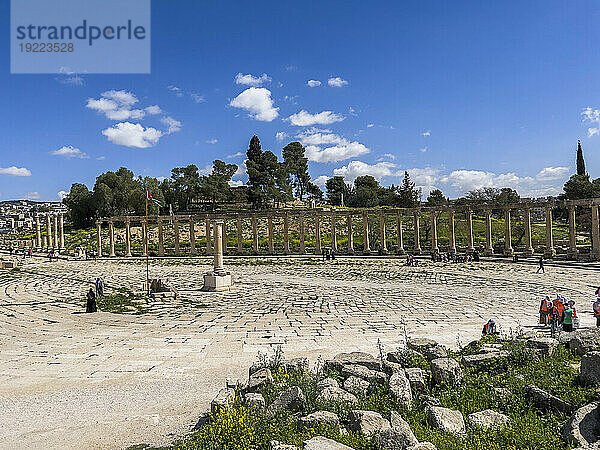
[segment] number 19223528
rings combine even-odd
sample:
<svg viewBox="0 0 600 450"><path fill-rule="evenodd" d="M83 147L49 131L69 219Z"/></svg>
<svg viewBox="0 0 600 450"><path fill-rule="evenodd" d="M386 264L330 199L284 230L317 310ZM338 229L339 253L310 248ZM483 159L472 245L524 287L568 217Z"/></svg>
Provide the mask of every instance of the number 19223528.
<svg viewBox="0 0 600 450"><path fill-rule="evenodd" d="M62 42L63 43L29 43L19 43L19 48L21 52L34 53L59 53L74 52L74 44Z"/></svg>

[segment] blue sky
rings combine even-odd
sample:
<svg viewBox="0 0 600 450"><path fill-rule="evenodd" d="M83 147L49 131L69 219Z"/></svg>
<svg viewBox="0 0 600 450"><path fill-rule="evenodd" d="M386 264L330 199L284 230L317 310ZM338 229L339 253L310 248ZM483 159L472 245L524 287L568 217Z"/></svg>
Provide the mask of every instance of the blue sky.
<svg viewBox="0 0 600 450"><path fill-rule="evenodd" d="M357 175L372 174L384 184L399 183L406 169L426 192L435 186L453 198L480 186L515 187L524 197L557 194L574 168L576 141L581 138L588 170L593 177L600 177L600 104L599 57L596 26L600 21L600 5L592 0L519 2L441 1L376 2L341 1L301 2L203 2L154 0L152 4L152 73L148 75L10 75L9 39L1 40L0 97L0 200L30 197L53 201L75 181L92 185L98 173L125 166L142 175L169 177L171 168L192 163L205 170L215 158L241 164L251 136L257 133L263 146L279 155L284 144L299 139L307 146L311 177L322 184L327 176L341 175L352 181ZM0 27L9 35L9 3L3 0L0 13ZM243 172L234 177L237 183L246 181Z"/></svg>

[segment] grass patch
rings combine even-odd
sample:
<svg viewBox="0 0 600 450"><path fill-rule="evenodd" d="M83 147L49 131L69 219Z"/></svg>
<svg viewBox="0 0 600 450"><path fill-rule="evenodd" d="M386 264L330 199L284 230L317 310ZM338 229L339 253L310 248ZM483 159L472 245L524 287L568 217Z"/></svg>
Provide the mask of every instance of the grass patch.
<svg viewBox="0 0 600 450"><path fill-rule="evenodd" d="M137 315L149 312L149 307L147 306L148 298L145 294L136 294L129 290L125 289L118 289L116 293L107 294L98 298L97 301L97 305L98 309L104 312L109 312L119 314L135 314Z"/></svg>

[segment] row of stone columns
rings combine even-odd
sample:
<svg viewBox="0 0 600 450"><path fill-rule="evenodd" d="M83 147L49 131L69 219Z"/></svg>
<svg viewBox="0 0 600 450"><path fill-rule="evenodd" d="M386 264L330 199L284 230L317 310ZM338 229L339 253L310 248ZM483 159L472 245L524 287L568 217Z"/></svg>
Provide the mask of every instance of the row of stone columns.
<svg viewBox="0 0 600 450"><path fill-rule="evenodd" d="M347 215L347 251L351 254L355 253L353 237L354 235L352 217L357 214L346 212L314 213L316 242L315 253L322 253L322 217L329 215L333 251L338 251L336 223L336 218L342 215ZM283 217L283 250L286 255L290 253L289 216L298 216L299 238L299 254L306 254L305 237L305 213L286 213ZM600 259L600 239L598 206L592 206L592 259ZM552 205L547 205L545 218L546 244L544 255L549 258L555 255L552 225ZM525 248L524 255L533 255L531 219L531 207L523 207ZM504 256L513 256L511 221L511 208L504 208L505 231ZM569 257L577 257L575 219L575 206L569 206ZM492 243L492 209L485 209L485 245L483 251L485 255L492 255L494 251ZM413 210L413 220L414 243L410 251L415 254L421 254L420 222L421 210ZM430 236L432 252L436 253L440 251L438 243L438 222L440 210L436 211L432 210L430 214L431 229ZM456 210L447 209L448 217L449 242L446 250L451 253L456 253L455 218ZM390 214L383 210L379 212L379 250L384 253L388 251L386 237L386 217ZM467 254L475 252L473 225L471 209L466 209L465 214L467 229ZM401 254L405 253L403 237L403 212L396 212L396 233L397 242L396 253ZM371 244L369 238L369 212L364 211L362 216L363 251L367 253L371 252ZM251 215L252 243L252 252L259 253L258 215ZM195 218L189 217L189 238L191 255L196 255L196 245ZM268 251L274 254L274 237L273 216L267 215ZM163 218L158 218L158 253L160 257L165 254L164 241ZM212 219L205 218L206 238L206 254L212 254L211 237ZM237 251L241 252L243 248L243 228L242 217L237 217ZM108 223L109 234L110 256L115 256L114 222L109 218ZM175 217L173 224L175 243L175 253L179 256L180 246L179 222ZM130 218L125 219L126 240L126 256L131 256ZM101 227L103 222L97 221L97 238L98 254L102 257ZM60 215L60 239L63 246L62 215ZM53 229L49 215L47 219L48 230ZM148 248L144 245L143 253L145 257ZM223 237L227 241L226 230ZM55 229L57 217L54 217ZM142 227L146 226L142 218Z"/></svg>
<svg viewBox="0 0 600 450"><path fill-rule="evenodd" d="M46 250L65 251L64 228L64 218L62 213L57 214L46 214L46 235L42 236L42 224L40 220L40 215L36 215L35 222L36 232L35 245L36 251Z"/></svg>

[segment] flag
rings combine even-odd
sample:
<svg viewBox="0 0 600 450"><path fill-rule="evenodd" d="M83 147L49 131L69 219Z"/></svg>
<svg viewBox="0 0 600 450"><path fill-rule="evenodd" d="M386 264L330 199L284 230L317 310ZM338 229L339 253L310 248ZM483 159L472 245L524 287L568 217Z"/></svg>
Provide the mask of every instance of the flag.
<svg viewBox="0 0 600 450"><path fill-rule="evenodd" d="M160 207L164 207L164 204L158 200L153 197L151 193L148 190L146 191L147 195L147 199L152 201L159 205Z"/></svg>

